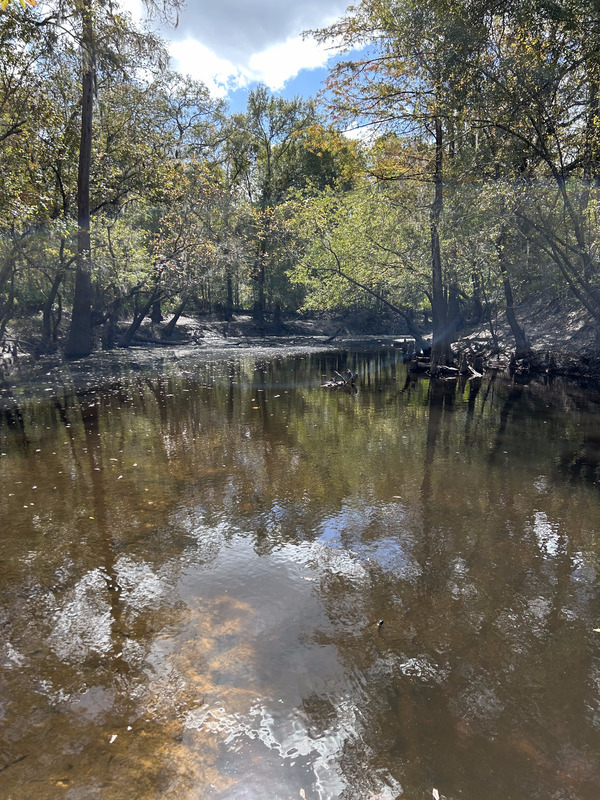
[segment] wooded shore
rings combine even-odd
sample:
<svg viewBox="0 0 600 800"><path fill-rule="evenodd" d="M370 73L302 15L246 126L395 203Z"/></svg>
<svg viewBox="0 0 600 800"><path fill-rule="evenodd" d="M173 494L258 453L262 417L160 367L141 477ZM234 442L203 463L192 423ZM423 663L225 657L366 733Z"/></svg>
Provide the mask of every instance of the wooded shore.
<svg viewBox="0 0 600 800"><path fill-rule="evenodd" d="M215 315L182 316L171 330L169 315L160 323L145 322L132 340L131 346L149 348L196 346L201 350L235 347L241 350L255 346L280 347L306 345L328 348L345 348L356 344L396 346L405 353L405 360L417 362L413 371L428 375L427 344L430 340L430 332L422 331L420 340L407 348L402 340L407 335L401 321L391 315L341 314L299 315L274 321L267 319L258 326L251 314L237 313L227 321ZM576 304L539 295L516 309L527 338L529 353L516 357L514 340L507 320L500 314L493 325L469 326L460 331L453 345L455 362L442 377L448 378L460 372L472 376L491 369L524 378L540 375L600 379L600 351L596 326ZM22 365L39 357L39 335L36 317L22 318L11 330L3 350L0 370L9 370L18 363ZM60 347L53 357L65 358Z"/></svg>

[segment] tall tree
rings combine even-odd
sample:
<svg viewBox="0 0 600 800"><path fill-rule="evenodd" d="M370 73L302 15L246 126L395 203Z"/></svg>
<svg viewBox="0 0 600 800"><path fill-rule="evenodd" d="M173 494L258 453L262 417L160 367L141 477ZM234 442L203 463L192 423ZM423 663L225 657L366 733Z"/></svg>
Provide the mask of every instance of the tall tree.
<svg viewBox="0 0 600 800"><path fill-rule="evenodd" d="M118 12L118 6L110 0L73 0L60 10L67 12L79 41L81 56L81 75L82 83L81 106L81 132L79 154L77 202L78 232L75 290L72 318L65 354L69 357L80 357L88 355L93 348L92 327L92 291L90 225L90 174L91 168L94 95L98 59L100 55L107 56L108 62L122 61L124 47L134 42L138 51L148 44L147 38L135 35ZM179 8L182 0L163 1L147 0L146 6L154 11L162 10L164 14Z"/></svg>
<svg viewBox="0 0 600 800"><path fill-rule="evenodd" d="M266 269L268 261L270 209L282 201L293 182L286 168L290 165L289 157L297 137L315 121L316 117L313 105L298 98L290 101L270 95L268 88L262 85L249 94L246 114L233 115L230 121L230 133L227 144L228 157L231 181L240 185L245 190L248 202L256 209L255 220L256 244L252 275L254 287L254 319L261 324L264 320L265 306Z"/></svg>
<svg viewBox="0 0 600 800"><path fill-rule="evenodd" d="M598 112L600 14L594 4L576 1L558 5L554 3L507 5L479 12L486 27L488 42L476 65L478 86L489 102L477 113L477 123L494 142L501 177L512 182L512 202L521 229L530 237L535 238L544 258L555 265L573 293L596 321L600 323L600 285L595 253L599 244L595 214L598 198L600 123Z"/></svg>
<svg viewBox="0 0 600 800"><path fill-rule="evenodd" d="M331 74L328 85L332 107L346 124L369 124L384 132L396 131L405 142L402 161L388 162L386 171L377 176L388 180L418 177L431 186L430 217L431 299L433 323L432 372L448 361L454 322L449 316L448 293L454 288L446 282L440 232L444 215L444 188L447 156L452 154L456 135L456 120L463 92L464 68L481 40L472 29L466 37L460 17L451 3L438 0L419 2L415 0L364 0L348 11L347 16L315 35L322 41L334 41L342 51L360 48L361 58L340 61Z"/></svg>

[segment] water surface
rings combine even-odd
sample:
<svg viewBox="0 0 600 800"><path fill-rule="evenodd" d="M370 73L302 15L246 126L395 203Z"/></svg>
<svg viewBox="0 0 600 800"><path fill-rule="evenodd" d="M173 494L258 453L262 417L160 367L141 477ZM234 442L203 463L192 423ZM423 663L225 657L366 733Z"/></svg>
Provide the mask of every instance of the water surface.
<svg viewBox="0 0 600 800"><path fill-rule="evenodd" d="M436 383L410 379L396 351L381 347L376 352L222 354L210 360L196 353L93 362L95 368L41 369L33 381L5 385L0 396L0 797L15 800L104 800L364 799L431 798L434 790L449 800L596 800L600 795L600 499L600 396L565 383L517 385L489 375L483 381ZM360 374L357 392L321 389L323 378L348 367Z"/></svg>

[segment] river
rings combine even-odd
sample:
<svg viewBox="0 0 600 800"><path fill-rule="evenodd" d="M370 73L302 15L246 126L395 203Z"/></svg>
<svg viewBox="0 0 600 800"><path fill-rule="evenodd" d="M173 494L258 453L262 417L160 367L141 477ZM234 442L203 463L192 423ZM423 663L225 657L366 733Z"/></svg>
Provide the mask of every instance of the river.
<svg viewBox="0 0 600 800"><path fill-rule="evenodd" d="M393 347L366 350L225 352L177 351L98 356L83 365L40 367L31 379L6 383L0 393L0 792L2 800L292 800L394 800L543 800L598 800L600 785L600 393L560 380L519 385L491 373L480 379L431 383L411 377ZM320 384L346 367L359 374L355 391L331 390Z"/></svg>

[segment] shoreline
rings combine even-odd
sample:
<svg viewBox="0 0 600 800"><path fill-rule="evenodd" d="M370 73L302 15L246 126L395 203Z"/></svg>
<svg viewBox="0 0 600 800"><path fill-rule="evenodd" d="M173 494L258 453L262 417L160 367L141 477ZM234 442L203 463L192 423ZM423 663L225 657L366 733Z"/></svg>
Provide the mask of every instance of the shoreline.
<svg viewBox="0 0 600 800"><path fill-rule="evenodd" d="M332 314L287 318L276 324L268 321L261 325L254 322L250 314L237 313L228 322L214 315L182 316L171 337L163 334L169 320L154 324L147 320L140 328L130 347L104 351L98 349L85 359L66 360L62 352L62 341L53 353L41 353L36 350L36 321L32 318L21 320L11 333L12 347L6 347L0 360L0 379L5 380L13 373L30 368L35 372L35 364L68 365L78 371L80 365L91 367L103 355L141 351L151 353L192 350L207 354L259 350L293 352L296 348L324 350L364 346L394 346L394 341L411 336L403 322L394 316L359 313L336 316ZM453 345L457 367L468 362L479 374L491 370L524 379L542 375L579 380L600 380L600 332L586 314L569 298L561 300L540 295L514 307L531 348L525 358L515 359L514 340L504 314L489 323L464 327ZM424 340L431 336L426 332L420 332ZM446 374L444 380L453 376Z"/></svg>

